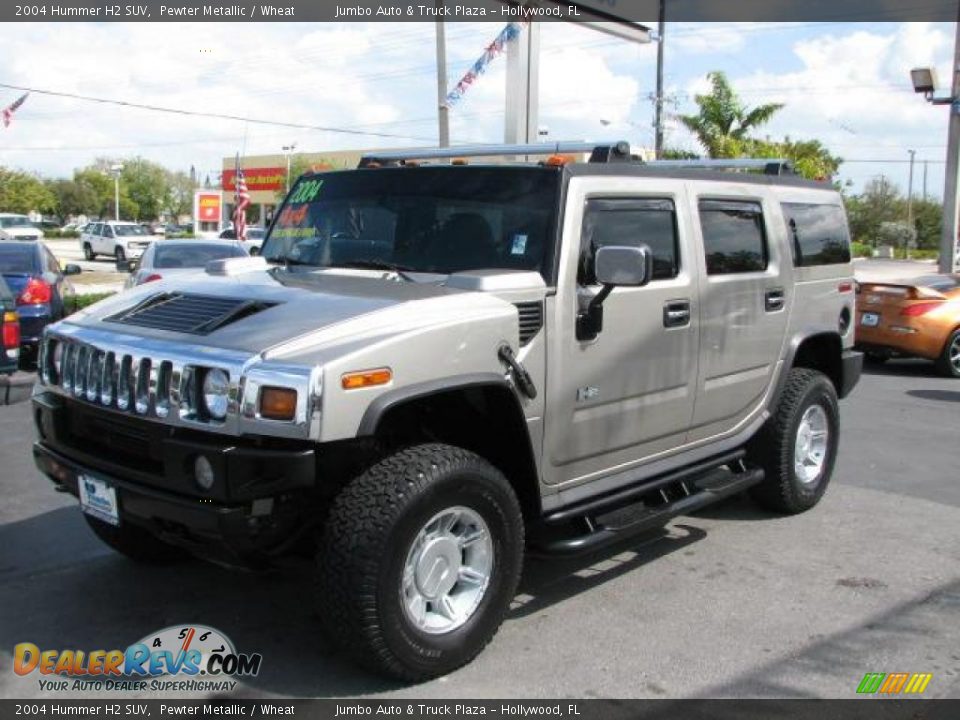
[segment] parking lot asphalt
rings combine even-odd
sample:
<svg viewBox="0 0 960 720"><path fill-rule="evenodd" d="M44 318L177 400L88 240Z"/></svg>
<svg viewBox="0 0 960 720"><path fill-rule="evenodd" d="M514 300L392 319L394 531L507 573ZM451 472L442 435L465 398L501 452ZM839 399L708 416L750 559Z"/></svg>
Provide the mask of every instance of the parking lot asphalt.
<svg viewBox="0 0 960 720"><path fill-rule="evenodd" d="M866 672L932 672L926 697L960 697L960 488L957 441L960 424L960 382L939 378L926 363L901 361L870 371L842 408L842 442L834 481L820 505L807 514L783 518L760 511L742 497L674 521L657 542L631 541L573 561L528 559L513 610L490 646L470 665L446 677L422 685L404 686L369 675L346 662L323 641L311 608L309 566L261 574L231 571L199 562L157 569L140 567L104 548L87 529L74 498L57 493L32 465L30 404L0 407L0 476L5 500L0 513L0 697L148 697L143 692L53 692L40 690L37 674L20 678L10 670L14 644L29 641L45 649L122 649L154 630L180 623L202 623L223 630L241 651L263 653L262 672L222 697L309 696L361 696L407 698L851 697Z"/></svg>

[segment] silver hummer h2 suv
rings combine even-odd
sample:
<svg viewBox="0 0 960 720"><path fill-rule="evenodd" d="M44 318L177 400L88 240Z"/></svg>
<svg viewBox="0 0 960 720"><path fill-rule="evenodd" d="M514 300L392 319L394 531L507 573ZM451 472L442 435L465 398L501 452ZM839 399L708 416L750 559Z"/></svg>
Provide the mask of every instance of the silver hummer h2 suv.
<svg viewBox="0 0 960 720"><path fill-rule="evenodd" d="M291 552L316 555L316 607L326 631L361 662L394 676L415 681L448 672L472 659L495 634L515 594L525 549L551 553L586 551L631 533L659 531L670 519L745 489L774 512L799 513L818 503L831 477L839 439L838 402L859 380L861 357L852 351L854 292L847 226L840 196L829 185L799 179L782 162L642 163L620 143L594 148L588 163L556 155L542 162L441 163L453 157L545 154L544 146L466 148L377 155L354 170L302 176L275 216L260 257L217 261L192 277L149 283L101 302L48 328L33 400L37 465L58 487L78 496L92 530L112 548L140 562L169 561L186 552L236 564L262 565ZM584 151L578 144L556 144L547 151Z"/></svg>

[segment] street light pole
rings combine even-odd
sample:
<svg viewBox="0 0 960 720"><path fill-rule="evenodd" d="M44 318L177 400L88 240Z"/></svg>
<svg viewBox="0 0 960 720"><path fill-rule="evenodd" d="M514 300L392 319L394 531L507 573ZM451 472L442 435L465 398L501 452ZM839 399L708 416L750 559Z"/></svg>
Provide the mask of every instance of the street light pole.
<svg viewBox="0 0 960 720"><path fill-rule="evenodd" d="M665 0L659 0L658 42L657 53L657 67L655 109L655 159L662 159L664 134L663 129L663 106L664 102L663 87L665 15Z"/></svg>
<svg viewBox="0 0 960 720"><path fill-rule="evenodd" d="M960 115L958 103L960 96L960 7L958 7L958 14L953 64L952 91L951 95L945 177L945 188L943 200L943 232L941 236L939 270L943 273L953 273L957 260L958 230L958 173L960 173Z"/></svg>
<svg viewBox="0 0 960 720"><path fill-rule="evenodd" d="M111 173L114 177L115 183L115 220L119 222L119 179L124 165L118 163L111 166Z"/></svg>
<svg viewBox="0 0 960 720"><path fill-rule="evenodd" d="M285 192L289 192L290 186L291 155L297 144L295 142L291 144L283 146L282 149L284 151L286 158Z"/></svg>
<svg viewBox="0 0 960 720"><path fill-rule="evenodd" d="M438 138L440 147L449 147L450 143L449 118L449 109L446 102L447 84L445 24L443 20L437 20L435 24L436 46L437 88L438 116ZM438 7L442 5L442 1L438 0Z"/></svg>

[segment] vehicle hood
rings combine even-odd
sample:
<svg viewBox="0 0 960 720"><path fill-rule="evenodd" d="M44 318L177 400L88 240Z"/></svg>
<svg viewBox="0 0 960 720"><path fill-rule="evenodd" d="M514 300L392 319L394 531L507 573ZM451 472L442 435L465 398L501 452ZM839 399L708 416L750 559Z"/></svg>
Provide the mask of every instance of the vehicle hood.
<svg viewBox="0 0 960 720"><path fill-rule="evenodd" d="M468 323L486 316L502 315L509 303L488 294L448 288L436 283L398 281L392 273L350 273L273 268L230 276L214 276L192 272L139 286L96 304L71 316L63 322L136 336L274 355L294 355L311 347L362 336L365 342L414 327L435 324ZM154 302L161 296L175 294L255 301L266 307L238 320L225 323L213 331L200 334L153 328L116 320L140 304Z"/></svg>

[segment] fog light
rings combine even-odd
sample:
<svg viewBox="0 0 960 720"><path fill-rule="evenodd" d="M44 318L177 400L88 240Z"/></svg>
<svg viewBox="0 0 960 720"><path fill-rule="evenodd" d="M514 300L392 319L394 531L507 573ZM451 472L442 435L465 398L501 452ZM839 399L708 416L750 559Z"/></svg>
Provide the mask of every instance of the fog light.
<svg viewBox="0 0 960 720"><path fill-rule="evenodd" d="M202 491L209 491L213 485L215 480L215 472L209 460L205 456L201 455L196 458L194 465L194 478L197 485Z"/></svg>
<svg viewBox="0 0 960 720"><path fill-rule="evenodd" d="M275 387L265 387L261 389L260 406L260 414L263 418L282 421L294 420L297 400L297 393L294 389Z"/></svg>

